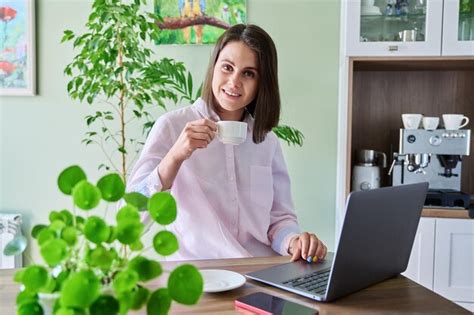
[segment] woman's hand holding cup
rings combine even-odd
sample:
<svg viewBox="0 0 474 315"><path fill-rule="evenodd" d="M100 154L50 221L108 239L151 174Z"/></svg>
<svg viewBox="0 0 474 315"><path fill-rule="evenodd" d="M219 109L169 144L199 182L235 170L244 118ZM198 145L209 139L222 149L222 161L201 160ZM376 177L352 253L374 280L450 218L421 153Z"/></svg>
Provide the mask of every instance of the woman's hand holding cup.
<svg viewBox="0 0 474 315"><path fill-rule="evenodd" d="M217 126L215 122L208 119L201 119L196 121L188 122L185 126L177 140L173 146L170 150L172 157L177 161L181 162L189 158L196 149L206 148L210 142L214 139L217 130Z"/></svg>

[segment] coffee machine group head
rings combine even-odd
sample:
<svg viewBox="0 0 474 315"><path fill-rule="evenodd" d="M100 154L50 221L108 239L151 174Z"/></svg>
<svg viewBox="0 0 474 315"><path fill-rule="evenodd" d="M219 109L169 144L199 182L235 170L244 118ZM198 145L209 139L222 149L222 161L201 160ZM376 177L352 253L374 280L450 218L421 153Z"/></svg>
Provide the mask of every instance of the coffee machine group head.
<svg viewBox="0 0 474 315"><path fill-rule="evenodd" d="M466 129L460 130L448 130L440 129L434 130L412 129L400 129L400 133L399 152L393 153L393 162L389 172L392 176L392 184L397 185L424 182L429 182L429 187L430 191L427 198L427 203L437 206L456 206L469 207L469 196L461 193L461 181L462 157L470 154L470 145L471 131Z"/></svg>

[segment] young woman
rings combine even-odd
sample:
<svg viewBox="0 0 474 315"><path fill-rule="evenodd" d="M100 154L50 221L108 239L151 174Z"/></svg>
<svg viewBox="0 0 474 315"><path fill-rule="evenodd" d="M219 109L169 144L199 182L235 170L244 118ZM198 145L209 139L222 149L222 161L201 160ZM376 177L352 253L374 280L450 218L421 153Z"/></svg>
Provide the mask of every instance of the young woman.
<svg viewBox="0 0 474 315"><path fill-rule="evenodd" d="M181 248L169 259L178 260L228 258L275 255L292 255L292 260L302 259L324 259L327 248L313 233L301 233L293 209L289 178L279 142L272 130L278 123L280 112L280 101L277 72L277 54L274 43L268 34L258 26L240 24L230 28L220 37L214 49L203 88L202 97L191 106L166 113L157 120L148 137L140 157L132 171L128 184L128 191L137 191L149 196L156 192L169 190L177 201L178 213L176 221L168 227L178 238ZM216 123L222 120L245 121L248 125L248 135L246 141L239 145L224 144L215 139Z"/></svg>

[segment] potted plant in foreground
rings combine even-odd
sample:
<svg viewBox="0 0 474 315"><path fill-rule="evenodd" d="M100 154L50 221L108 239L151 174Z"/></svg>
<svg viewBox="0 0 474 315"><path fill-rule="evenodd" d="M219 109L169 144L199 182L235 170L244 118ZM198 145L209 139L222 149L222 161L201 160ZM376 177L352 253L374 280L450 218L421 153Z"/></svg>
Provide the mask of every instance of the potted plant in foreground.
<svg viewBox="0 0 474 315"><path fill-rule="evenodd" d="M15 273L15 280L23 285L24 289L17 296L18 315L49 314L63 315L70 314L125 314L130 310L136 310L146 307L147 314L167 314L173 300L187 305L197 303L203 291L203 279L195 267L188 264L182 264L169 273L167 286L156 288L157 284L149 285L150 281L156 279L165 272L158 261L147 258L141 254L147 250L141 240L144 226L140 219L140 211L147 209L155 222L163 226L170 224L175 220L177 211L175 201L171 195L165 192L157 193L148 198L138 193L125 193L125 186L120 176L114 173L103 176L95 185L88 181L83 170L77 166L72 166L65 169L58 177L58 187L64 194L71 195L73 201L72 210L52 211L49 216L49 224L33 226L32 235L38 243L41 255L47 265L31 265ZM152 247L160 256L167 256L178 250L178 241L173 233L162 229L154 236ZM114 224L110 225L105 220L107 209L101 211L95 208L103 201L108 204L117 202L123 198L126 203L117 211Z"/></svg>

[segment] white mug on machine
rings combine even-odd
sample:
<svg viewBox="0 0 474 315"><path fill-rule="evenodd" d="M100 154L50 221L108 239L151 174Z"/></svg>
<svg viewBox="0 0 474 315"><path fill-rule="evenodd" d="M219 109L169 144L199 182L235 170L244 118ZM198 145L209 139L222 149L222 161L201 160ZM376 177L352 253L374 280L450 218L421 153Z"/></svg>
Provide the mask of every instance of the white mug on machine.
<svg viewBox="0 0 474 315"><path fill-rule="evenodd" d="M405 129L418 129L420 125L423 115L421 114L402 114L402 118L403 124Z"/></svg>
<svg viewBox="0 0 474 315"><path fill-rule="evenodd" d="M426 130L433 130L437 129L439 122L439 117L423 117L422 122L423 128Z"/></svg>
<svg viewBox="0 0 474 315"><path fill-rule="evenodd" d="M442 116L445 129L450 130L457 130L462 128L466 126L469 122L469 118L463 115L459 114L443 114Z"/></svg>
<svg viewBox="0 0 474 315"><path fill-rule="evenodd" d="M242 143L246 140L247 134L247 123L238 121L218 121L217 124L217 137L222 143L227 144L238 145Z"/></svg>

